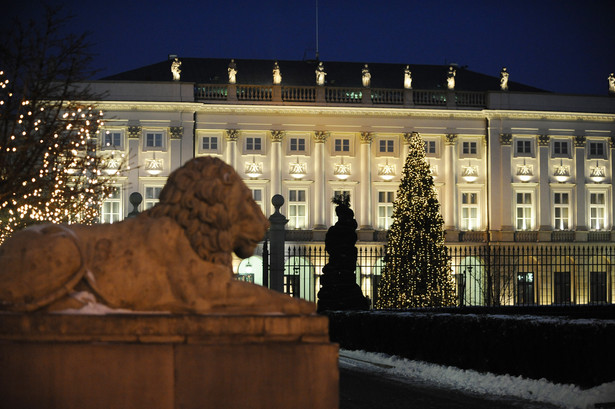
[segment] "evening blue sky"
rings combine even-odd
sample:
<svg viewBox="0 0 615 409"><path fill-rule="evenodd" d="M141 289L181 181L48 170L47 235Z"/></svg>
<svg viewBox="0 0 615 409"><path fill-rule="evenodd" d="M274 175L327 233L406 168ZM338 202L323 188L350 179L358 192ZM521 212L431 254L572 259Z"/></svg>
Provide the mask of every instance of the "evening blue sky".
<svg viewBox="0 0 615 409"><path fill-rule="evenodd" d="M445 64L453 62L470 69L497 77L503 65L508 68L511 80L554 92L607 95L609 73L615 71L615 0L449 1L440 0L412 1L318 0L319 39L318 44L320 59L326 61L382 62L413 64ZM170 53L185 57L299 60L314 57L316 48L316 0L208 1L119 1L87 2L71 0L50 0L62 3L77 17L70 28L78 32L89 29L96 54L95 64L100 70L99 77L113 74L165 60ZM9 11L9 15L25 18L34 15L40 3L34 0L22 0Z"/></svg>

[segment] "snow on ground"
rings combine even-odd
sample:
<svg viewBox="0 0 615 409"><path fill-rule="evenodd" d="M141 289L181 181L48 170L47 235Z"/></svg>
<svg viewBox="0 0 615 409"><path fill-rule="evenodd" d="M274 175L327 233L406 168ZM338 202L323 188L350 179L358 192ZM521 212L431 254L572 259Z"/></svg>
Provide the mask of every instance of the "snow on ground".
<svg viewBox="0 0 615 409"><path fill-rule="evenodd" d="M596 403L615 402L615 382L606 383L593 388L584 390L575 385L563 384L555 384L543 379L537 380L508 375L498 375L421 362L384 354L359 351L340 350L340 366L354 367L384 375L392 376L396 379L407 382L422 382L449 389L459 390L483 395L504 396L551 404L568 409L593 409Z"/></svg>

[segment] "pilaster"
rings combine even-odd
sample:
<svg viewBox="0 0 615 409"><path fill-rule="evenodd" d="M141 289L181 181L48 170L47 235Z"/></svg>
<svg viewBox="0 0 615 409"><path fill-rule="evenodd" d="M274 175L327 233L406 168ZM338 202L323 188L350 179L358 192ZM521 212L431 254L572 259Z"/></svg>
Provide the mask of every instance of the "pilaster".
<svg viewBox="0 0 615 409"><path fill-rule="evenodd" d="M373 142L374 136L372 132L362 132L360 135L360 152L361 164L360 173L360 192L359 227L360 231L364 231L364 234L359 233L360 238L364 240L373 232L372 212L373 214L372 204L371 187L372 183L371 176L371 143Z"/></svg>
<svg viewBox="0 0 615 409"><path fill-rule="evenodd" d="M458 138L456 134L446 134L445 137L444 164L445 165L444 174L447 175L444 187L444 196L443 200L444 204L444 229L448 231L457 230L456 224L455 205L456 201L455 196L455 188L457 176L456 173L456 146Z"/></svg>
<svg viewBox="0 0 615 409"><path fill-rule="evenodd" d="M575 241L587 241L588 232L587 221L586 195L585 158L585 136L579 135L574 138L575 171L576 183L576 211Z"/></svg>
<svg viewBox="0 0 615 409"><path fill-rule="evenodd" d="M237 142L239 135L239 130L235 129L228 129L225 131L226 143L226 157L225 159L228 164L237 170Z"/></svg>
<svg viewBox="0 0 615 409"><path fill-rule="evenodd" d="M315 182L314 201L314 230L322 230L326 229L325 216L325 206L329 201L325 199L325 190L326 186L325 175L325 143L328 138L329 134L323 131L315 131L313 138L315 143L314 150L314 178Z"/></svg>
<svg viewBox="0 0 615 409"><path fill-rule="evenodd" d="M285 135L285 131L277 130L270 131L271 147L270 165L271 173L271 194L274 195L278 194L282 196L282 162L283 158L282 149L282 142ZM276 209L271 208L272 213Z"/></svg>
<svg viewBox="0 0 615 409"><path fill-rule="evenodd" d="M551 233L552 229L551 214L550 192L549 173L549 143L550 137L547 135L540 135L538 138L538 155L540 172L539 173L539 206L540 211L539 215L540 219L538 220L539 228L539 241L551 241Z"/></svg>

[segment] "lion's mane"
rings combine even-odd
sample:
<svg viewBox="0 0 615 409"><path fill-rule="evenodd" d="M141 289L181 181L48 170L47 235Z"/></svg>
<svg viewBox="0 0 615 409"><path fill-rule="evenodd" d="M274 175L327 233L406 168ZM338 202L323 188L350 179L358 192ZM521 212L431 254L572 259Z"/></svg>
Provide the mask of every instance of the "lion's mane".
<svg viewBox="0 0 615 409"><path fill-rule="evenodd" d="M159 201L154 207L142 213L141 216L158 217L170 217L182 227L195 252L204 260L219 264L231 265L232 253L243 243L250 242L255 244L264 238L268 223L261 210L252 198L252 193L232 167L215 157L201 157L192 160L171 174L160 194Z"/></svg>

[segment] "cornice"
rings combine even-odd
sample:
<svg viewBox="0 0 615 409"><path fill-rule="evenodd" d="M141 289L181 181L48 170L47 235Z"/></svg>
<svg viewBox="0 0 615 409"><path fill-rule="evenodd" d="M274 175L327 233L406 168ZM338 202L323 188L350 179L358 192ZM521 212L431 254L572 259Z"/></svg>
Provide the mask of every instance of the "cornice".
<svg viewBox="0 0 615 409"><path fill-rule="evenodd" d="M477 110L451 109L421 109L402 107L396 108L352 107L295 105L291 106L262 104L263 105L233 104L207 104L195 102L115 101L98 101L93 104L105 111L159 111L192 112L213 114L292 115L325 116L329 117L342 116L418 118L457 119L498 119L588 121L599 122L615 122L615 114L601 113L570 112L515 110L491 110L487 109Z"/></svg>

